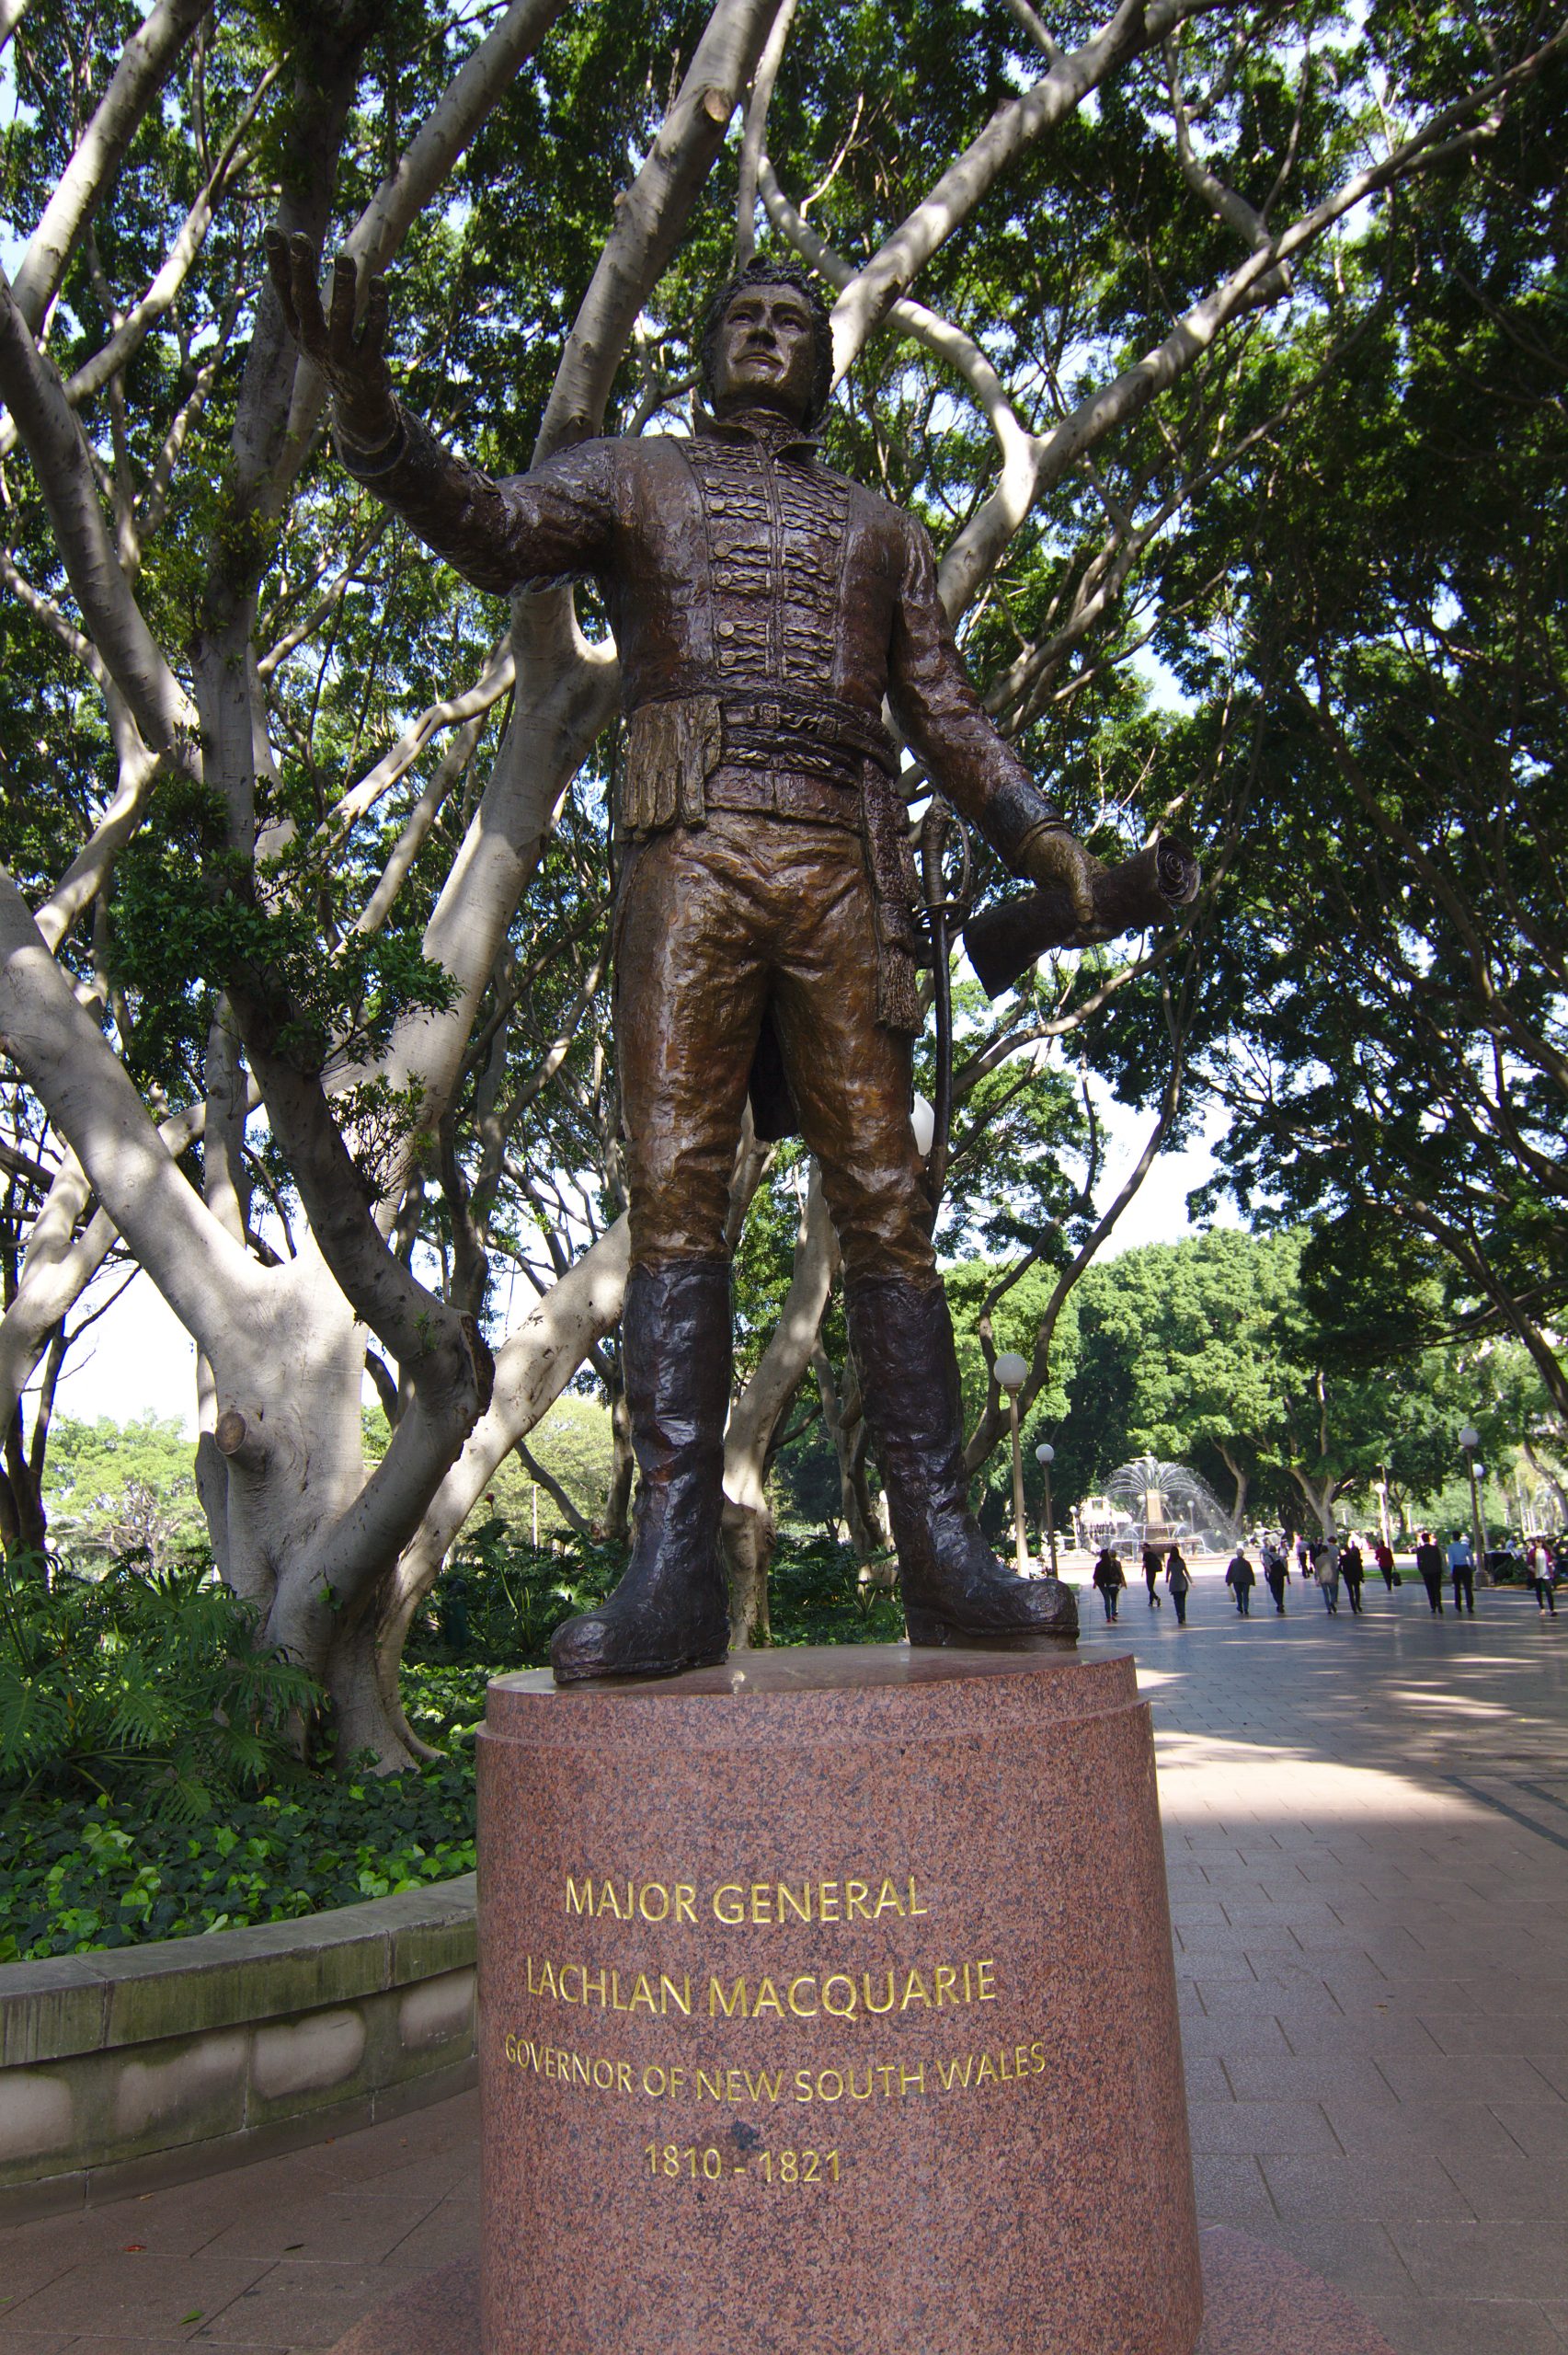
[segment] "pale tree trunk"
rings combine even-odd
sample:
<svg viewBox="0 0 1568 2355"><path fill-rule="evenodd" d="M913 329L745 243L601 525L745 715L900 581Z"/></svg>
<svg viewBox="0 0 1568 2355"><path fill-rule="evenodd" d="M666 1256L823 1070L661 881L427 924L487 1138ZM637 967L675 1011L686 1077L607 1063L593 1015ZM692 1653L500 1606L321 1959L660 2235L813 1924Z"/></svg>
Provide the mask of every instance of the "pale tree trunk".
<svg viewBox="0 0 1568 2355"><path fill-rule="evenodd" d="M1234 1499L1231 1517L1236 1530L1241 1531L1250 1483L1250 1476L1245 1467L1236 1458L1223 1442L1216 1442L1217 1448L1231 1476L1234 1486Z"/></svg>
<svg viewBox="0 0 1568 2355"><path fill-rule="evenodd" d="M826 1432L833 1446L839 1471L841 1513L852 1545L862 1567L862 1581L891 1585L896 1575L889 1564L885 1572L876 1569L875 1558L885 1554L890 1542L885 1514L870 1486L868 1437L857 1380L852 1363L841 1394L825 1347L818 1338L812 1358Z"/></svg>

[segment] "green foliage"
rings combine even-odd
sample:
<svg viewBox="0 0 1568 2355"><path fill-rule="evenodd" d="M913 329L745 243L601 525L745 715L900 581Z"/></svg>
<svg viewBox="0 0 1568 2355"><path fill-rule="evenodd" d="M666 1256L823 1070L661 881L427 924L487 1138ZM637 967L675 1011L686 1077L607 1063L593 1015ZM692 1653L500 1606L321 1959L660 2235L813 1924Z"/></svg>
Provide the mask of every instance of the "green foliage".
<svg viewBox="0 0 1568 2355"><path fill-rule="evenodd" d="M199 1547L206 1534L193 1474L194 1442L176 1419L147 1414L122 1424L102 1416L91 1423L63 1416L51 1428L44 1482L52 1543L73 1566L83 1567L143 1547L155 1567L170 1552Z"/></svg>
<svg viewBox="0 0 1568 2355"><path fill-rule="evenodd" d="M172 1821L188 1823L297 1774L292 1734L298 1718L319 1704L319 1690L303 1671L256 1648L257 1614L215 1580L204 1562L155 1570L123 1558L95 1581L79 1579L34 1556L14 1555L0 1566L0 1791L82 1790L153 1804Z"/></svg>
<svg viewBox="0 0 1568 2355"><path fill-rule="evenodd" d="M173 1819L161 1793L85 1799L69 1796L0 1798L0 1963L94 1950L298 1917L418 1888L474 1868L474 1770L471 1755L395 1777L316 1784L225 1803L222 1814L187 1824Z"/></svg>

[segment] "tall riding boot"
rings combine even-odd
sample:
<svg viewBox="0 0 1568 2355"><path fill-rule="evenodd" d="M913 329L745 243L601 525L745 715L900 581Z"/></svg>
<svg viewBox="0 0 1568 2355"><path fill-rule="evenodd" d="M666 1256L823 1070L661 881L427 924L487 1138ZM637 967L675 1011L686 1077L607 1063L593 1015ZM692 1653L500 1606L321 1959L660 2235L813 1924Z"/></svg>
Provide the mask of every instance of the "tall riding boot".
<svg viewBox="0 0 1568 2355"><path fill-rule="evenodd" d="M915 1647L1024 1642L1045 1636L1077 1641L1077 1598L1058 1579L1024 1580L1002 1568L969 1511L961 1438L961 1389L950 1320L941 1283L921 1286L900 1277L875 1277L846 1285L846 1309L865 1417L886 1494L898 1553L909 1638Z"/></svg>
<svg viewBox="0 0 1568 2355"><path fill-rule="evenodd" d="M724 1434L729 1401L732 1346L729 1267L726 1260L702 1259L634 1265L628 1277L622 1322L622 1348L633 1446L639 1471L631 1556L621 1580L602 1606L564 1623L551 1643L557 1684L606 1676L661 1677L724 1660L728 1642L727 1581L720 1553Z"/></svg>

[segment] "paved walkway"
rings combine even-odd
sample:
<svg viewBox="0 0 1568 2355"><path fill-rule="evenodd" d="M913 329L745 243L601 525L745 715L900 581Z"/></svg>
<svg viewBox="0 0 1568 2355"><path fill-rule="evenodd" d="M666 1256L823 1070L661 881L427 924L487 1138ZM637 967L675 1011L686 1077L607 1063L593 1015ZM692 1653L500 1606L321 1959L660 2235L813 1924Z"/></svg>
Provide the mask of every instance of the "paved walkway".
<svg viewBox="0 0 1568 2355"><path fill-rule="evenodd" d="M1288 2248L1356 2297L1402 2355L1560 2355L1568 2344L1568 2038L1562 2012L1568 1908L1568 1615L1543 1625L1528 1595L1483 1592L1475 1620L1430 1619L1420 1587L1369 1591L1366 1617L1328 1620L1315 1596L1292 1588L1290 1614L1239 1620L1217 1579L1199 1579L1186 1631L1132 1591L1114 1630L1087 1595L1086 1648L1133 1648L1155 1707L1201 2212ZM0 2232L0 2355L163 2355L193 2343L246 2355L324 2349L399 2284L476 2244L475 2105L471 2097L303 2153L74 2216Z"/></svg>

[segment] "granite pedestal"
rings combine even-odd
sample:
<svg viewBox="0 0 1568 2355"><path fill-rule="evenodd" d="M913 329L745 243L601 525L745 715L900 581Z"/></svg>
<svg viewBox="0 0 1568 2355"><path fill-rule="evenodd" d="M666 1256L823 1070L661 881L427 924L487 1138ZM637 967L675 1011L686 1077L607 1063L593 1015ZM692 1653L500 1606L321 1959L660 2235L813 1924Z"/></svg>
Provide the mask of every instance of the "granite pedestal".
<svg viewBox="0 0 1568 2355"><path fill-rule="evenodd" d="M484 2108L481 2341L490 2355L1193 2355L1202 2301L1151 1733L1129 1660L876 1648L768 1651L658 1684L557 1689L543 1672L495 1683L480 1752L480 2062Z"/></svg>

